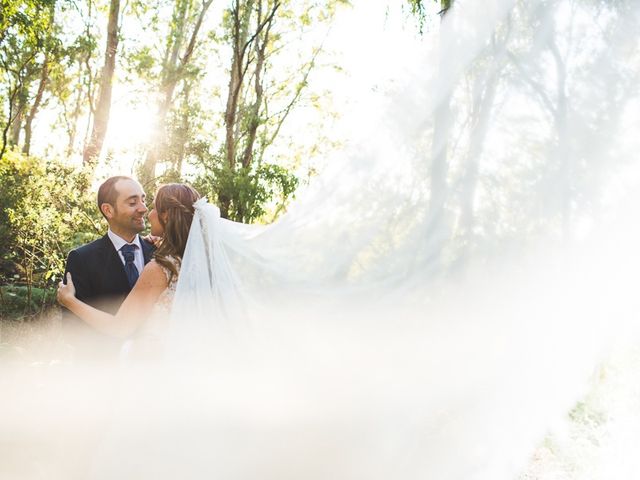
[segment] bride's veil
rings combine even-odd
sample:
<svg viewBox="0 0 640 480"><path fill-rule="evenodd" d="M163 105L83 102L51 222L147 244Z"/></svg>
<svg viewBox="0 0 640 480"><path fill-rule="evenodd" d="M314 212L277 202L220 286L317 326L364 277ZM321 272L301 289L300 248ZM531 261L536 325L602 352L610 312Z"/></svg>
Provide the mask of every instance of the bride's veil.
<svg viewBox="0 0 640 480"><path fill-rule="evenodd" d="M362 387L382 410L397 412L400 424L424 433L406 454L406 470L432 478L507 478L520 466L550 424L562 417L585 391L587 379L608 348L621 337L636 338L637 330L629 313L636 303L627 276L638 266L637 255L629 256L636 234L624 214L640 177L636 163L640 122L637 93L639 8L636 1L605 2L550 0L458 0L444 18L439 31L428 33L420 51L397 52L409 60L365 133L329 162L325 172L313 179L280 219L268 226L243 225L221 218L218 208L205 200L198 201L180 273L172 316L169 349L181 360L198 350L199 367L213 365L230 353L282 370L303 371L325 392L348 383L350 388ZM393 396L383 385L397 384L399 395ZM508 448L517 459L510 463L503 454ZM358 381L341 382L350 374ZM427 462L419 452L431 452Z"/></svg>
<svg viewBox="0 0 640 480"><path fill-rule="evenodd" d="M637 114L638 42L638 6L634 1L596 2L494 0L486 2L458 0L444 18L438 32L428 32L418 51L398 52L408 59L373 116L354 137L353 143L329 161L325 172L310 181L282 217L269 226L241 225L221 218L216 205L199 200L178 283L174 326L179 330L192 327L228 330L257 328L248 309L304 303L311 299L332 302L354 297L367 302L385 297L421 295L455 276L463 278L482 264L492 267L527 258L530 253L546 249L549 258L571 247L573 241L613 226L612 212L629 202L623 197L637 177L634 160L639 119Z"/></svg>

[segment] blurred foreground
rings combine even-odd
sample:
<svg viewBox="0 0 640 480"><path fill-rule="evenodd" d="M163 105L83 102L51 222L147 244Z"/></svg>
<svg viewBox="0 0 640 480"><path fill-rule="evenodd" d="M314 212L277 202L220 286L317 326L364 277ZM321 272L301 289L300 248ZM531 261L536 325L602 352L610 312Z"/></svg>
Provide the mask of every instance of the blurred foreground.
<svg viewBox="0 0 640 480"><path fill-rule="evenodd" d="M275 479L387 479L391 478L488 479L632 479L640 472L633 450L640 435L640 352L630 339L603 353L596 367L588 366L591 348L584 348L592 337L586 321L582 331L563 332L555 322L565 312L528 311L518 299L501 302L501 314L484 292L460 294L453 292L442 302L423 303L419 316L413 308L396 309L397 318L388 319L383 301L359 317L347 310L330 318L320 307L310 322L296 323L295 311L271 321L268 331L244 343L212 346L208 363L169 362L99 365L72 363L73 353L60 336L60 320L56 312L34 324L2 324L3 360L0 375L1 404L0 417L0 478L25 479L172 479L176 478ZM541 311L549 306L536 294ZM566 321L563 327L571 330L573 322Z"/></svg>

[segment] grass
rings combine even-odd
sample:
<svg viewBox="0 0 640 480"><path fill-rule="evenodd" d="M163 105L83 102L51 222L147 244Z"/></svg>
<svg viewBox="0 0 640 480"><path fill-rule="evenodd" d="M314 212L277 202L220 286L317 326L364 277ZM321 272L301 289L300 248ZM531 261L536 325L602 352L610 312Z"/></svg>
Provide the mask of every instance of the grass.
<svg viewBox="0 0 640 480"><path fill-rule="evenodd" d="M61 336L61 318L60 309L54 306L56 290L52 288L46 289L21 285L1 285L0 290L0 360L35 362L36 361L46 361L60 357L59 351L62 345Z"/></svg>
<svg viewBox="0 0 640 480"><path fill-rule="evenodd" d="M14 363L27 364L46 363L65 361L68 356L68 348L64 342L63 335L61 311L58 307L50 307L38 314L33 314L28 317L12 318L0 318L0 364Z"/></svg>

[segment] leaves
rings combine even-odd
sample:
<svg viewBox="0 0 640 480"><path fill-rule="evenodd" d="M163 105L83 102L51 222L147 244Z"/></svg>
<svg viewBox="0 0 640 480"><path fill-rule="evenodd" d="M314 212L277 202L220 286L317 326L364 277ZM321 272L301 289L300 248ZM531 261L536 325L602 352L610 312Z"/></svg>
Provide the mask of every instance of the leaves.
<svg viewBox="0 0 640 480"><path fill-rule="evenodd" d="M234 170L224 163L224 156L220 154L212 155L205 154L201 165L207 173L196 180L196 188L204 195L219 203L221 198L225 198L229 200L230 209L228 213L229 218L246 223L263 220L282 210L291 199L299 183L298 177L285 168L275 164L267 163L247 168L239 166Z"/></svg>
<svg viewBox="0 0 640 480"><path fill-rule="evenodd" d="M53 161L45 162L35 157L27 157L10 149L0 161L0 203L5 207L0 213L0 243L2 247L2 260L11 262L18 270L22 282L46 287L60 278L64 270L64 261L69 250L79 244L98 237L103 228L92 198L87 195L89 179L85 172L77 172L69 167Z"/></svg>

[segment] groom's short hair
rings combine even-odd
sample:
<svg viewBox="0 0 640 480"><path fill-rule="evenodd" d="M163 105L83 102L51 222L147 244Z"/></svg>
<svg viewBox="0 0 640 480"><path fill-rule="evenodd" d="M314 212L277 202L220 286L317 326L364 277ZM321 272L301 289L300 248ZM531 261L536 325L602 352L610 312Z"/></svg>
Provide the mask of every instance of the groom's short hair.
<svg viewBox="0 0 640 480"><path fill-rule="evenodd" d="M126 176L113 176L104 181L100 186L98 190L97 200L98 208L101 214L106 217L101 209L101 204L107 203L111 205L115 208L118 195L118 192L116 188L116 183L121 180L133 180L133 178Z"/></svg>

